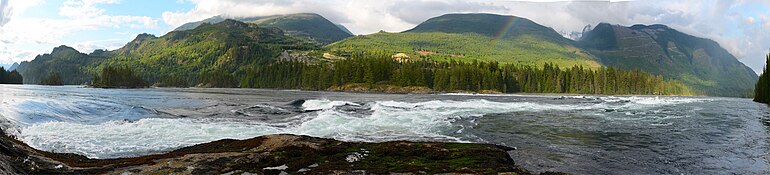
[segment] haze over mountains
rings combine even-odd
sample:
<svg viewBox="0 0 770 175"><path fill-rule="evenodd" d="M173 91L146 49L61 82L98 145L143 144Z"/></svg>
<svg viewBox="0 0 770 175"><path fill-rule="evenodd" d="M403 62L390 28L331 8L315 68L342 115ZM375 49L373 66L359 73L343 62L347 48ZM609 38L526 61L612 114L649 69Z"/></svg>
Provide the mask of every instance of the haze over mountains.
<svg viewBox="0 0 770 175"><path fill-rule="evenodd" d="M2 67L7 70L15 70L18 66L20 64L16 63L12 63L14 64L0 64L0 67Z"/></svg>
<svg viewBox="0 0 770 175"><path fill-rule="evenodd" d="M241 74L250 66L276 60L282 54L322 60L330 56L338 57L350 52L369 51L387 52L407 59L419 59L469 61L477 60L528 65L542 65L546 63L553 63L561 67L582 66L588 68L607 66L628 70L637 69L683 82L702 94L724 96L747 96L758 76L715 42L707 39L694 37L662 25L624 27L608 24L601 24L585 34L582 39L575 41L565 38L551 28L521 17L487 14L448 14L432 18L409 30L399 33L382 32L363 36L353 36L344 28L316 14L294 14L262 17L249 17L227 20L220 16L186 24L163 36L140 35L133 41L114 51L98 51L88 55L59 46L50 54L40 55L32 61L22 63L19 69L25 79L25 83L34 84L50 71L57 71L64 75L66 84L80 84L88 82L97 69L105 65L124 65L136 68L150 80L158 80L167 75L179 75L191 81L197 81L199 72L224 71L234 76Z"/></svg>

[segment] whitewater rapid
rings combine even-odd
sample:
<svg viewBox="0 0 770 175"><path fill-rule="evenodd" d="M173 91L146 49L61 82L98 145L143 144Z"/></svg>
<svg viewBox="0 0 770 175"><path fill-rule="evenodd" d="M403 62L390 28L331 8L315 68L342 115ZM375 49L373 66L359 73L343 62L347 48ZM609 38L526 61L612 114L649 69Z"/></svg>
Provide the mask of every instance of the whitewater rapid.
<svg viewBox="0 0 770 175"><path fill-rule="evenodd" d="M86 98L58 99L52 98L4 100L0 113L14 123L17 130L14 134L24 142L36 148L49 151L81 154L91 158L107 158L126 157L159 153L186 146L223 139L244 139L263 135L285 133L306 135L352 141L378 142L396 140L471 142L484 141L474 135L462 132L468 127L474 127L478 118L491 114L519 112L560 111L584 112L602 115L607 112L626 111L638 111L657 106L701 102L709 99L674 97L622 97L550 96L546 98L587 99L591 103L569 104L557 104L523 100L515 102L498 102L485 99L474 99L472 94L446 94L453 96L469 96L467 100L434 100L419 102L385 101L358 102L322 99L305 100L295 113L281 111L290 111L290 105L254 105L240 109L224 110L217 112L239 114L243 117L158 117L162 115L154 108L128 105L104 99ZM253 116L266 115L257 113L265 110L276 111L290 114L277 119L262 119ZM664 119L671 116L652 116L634 117L637 112L628 112L628 118L609 118L613 120L625 120ZM255 115L248 109L258 109Z"/></svg>
<svg viewBox="0 0 770 175"><path fill-rule="evenodd" d="M351 141L377 142L399 140L489 143L514 147L518 150L508 152L518 165L534 170L565 172L577 174L770 174L770 108L747 99L703 97L605 96L518 94L380 94L243 89L156 88L142 89L98 89L69 86L0 85L0 126L5 132L38 149L57 152L81 154L91 158L106 158L129 157L167 152L182 147L223 139L244 139L270 134L289 133Z"/></svg>

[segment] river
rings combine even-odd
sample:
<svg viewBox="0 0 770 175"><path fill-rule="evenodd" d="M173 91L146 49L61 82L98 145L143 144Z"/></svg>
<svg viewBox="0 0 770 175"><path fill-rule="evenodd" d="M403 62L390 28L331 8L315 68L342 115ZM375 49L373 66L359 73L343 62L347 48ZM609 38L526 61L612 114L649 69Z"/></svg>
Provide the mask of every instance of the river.
<svg viewBox="0 0 770 175"><path fill-rule="evenodd" d="M127 157L160 153L186 146L227 138L243 139L263 135L281 133L300 134L349 141L377 142L396 140L467 142L499 144L517 148L509 153L518 165L537 172L556 171L581 174L770 174L770 111L767 105L755 103L749 99L704 97L604 96L437 94L410 95L404 94L373 94L282 90L170 88L130 89L98 89L68 86L0 85L0 126L24 142L36 148L49 151L81 154L93 158Z"/></svg>

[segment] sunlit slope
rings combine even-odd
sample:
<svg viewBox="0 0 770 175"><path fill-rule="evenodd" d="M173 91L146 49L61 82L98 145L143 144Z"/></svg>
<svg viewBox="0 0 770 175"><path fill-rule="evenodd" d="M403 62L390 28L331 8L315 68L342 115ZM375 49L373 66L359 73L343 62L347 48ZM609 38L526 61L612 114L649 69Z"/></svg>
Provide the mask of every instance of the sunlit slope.
<svg viewBox="0 0 770 175"><path fill-rule="evenodd" d="M96 71L100 67L106 65L127 65L144 74L148 80L153 81L168 75L179 74L183 77L188 77L192 83L198 75L213 71L238 72L243 70L245 66L265 63L275 59L283 50L306 50L316 48L311 44L285 35L280 29L259 27L256 25L233 20L226 20L215 24L203 24L192 30L178 31L173 31L161 37L142 35L118 50L112 51L112 57L98 66L92 66L89 70Z"/></svg>
<svg viewBox="0 0 770 175"><path fill-rule="evenodd" d="M668 78L679 80L703 94L719 96L747 96L752 90L757 76L751 69L744 65L718 44L711 40L692 36L675 30L663 25L638 25L627 27L603 23L584 35L579 43L600 59L603 64L628 70L639 69L647 72L664 76Z"/></svg>
<svg viewBox="0 0 770 175"><path fill-rule="evenodd" d="M424 58L436 60L478 61L497 61L503 63L515 63L527 65L542 65L547 62L554 63L562 67L568 67L579 65L586 67L599 67L600 65L593 57L574 45L574 42L561 36L550 28L535 23L525 18L488 14L449 14L430 19L410 30L400 33L391 33L381 32L373 34L353 37L328 45L328 48L339 53L358 51L381 51L407 54L411 59Z"/></svg>
<svg viewBox="0 0 770 175"><path fill-rule="evenodd" d="M57 47L51 54L44 54L29 62L22 63L19 68L27 84L36 84L51 71L61 74L65 84L81 84L90 82L94 75L98 74L103 66L126 66L136 71L148 81L153 82L170 77L184 78L191 83L196 83L202 74L228 73L243 73L245 68L251 65L267 63L273 60L282 52L286 50L316 50L317 46L306 41L285 35L283 31L277 28L264 28L256 25L233 20L226 20L215 24L202 24L195 29L180 31L173 31L163 36L159 37L147 34L140 34L132 41L117 50L109 51L98 50L88 55L66 46Z"/></svg>

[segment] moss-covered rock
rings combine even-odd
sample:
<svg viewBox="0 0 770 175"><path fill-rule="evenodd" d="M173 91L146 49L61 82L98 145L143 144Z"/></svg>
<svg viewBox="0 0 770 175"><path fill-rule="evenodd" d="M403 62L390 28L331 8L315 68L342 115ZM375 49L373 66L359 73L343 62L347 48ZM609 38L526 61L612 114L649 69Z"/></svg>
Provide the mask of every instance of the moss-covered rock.
<svg viewBox="0 0 770 175"><path fill-rule="evenodd" d="M508 147L486 144L418 142L397 141L380 143L343 142L337 140L293 135L268 135L245 140L226 139L183 148L168 153L130 158L106 159L91 159L74 154L51 153L34 149L13 138L3 135L0 139L0 171L12 174L121 174L125 173L140 174L242 174L246 173L265 174L344 174L355 173L378 174L435 174L439 173L462 174L530 174L529 172L517 166L506 152L514 150Z"/></svg>

